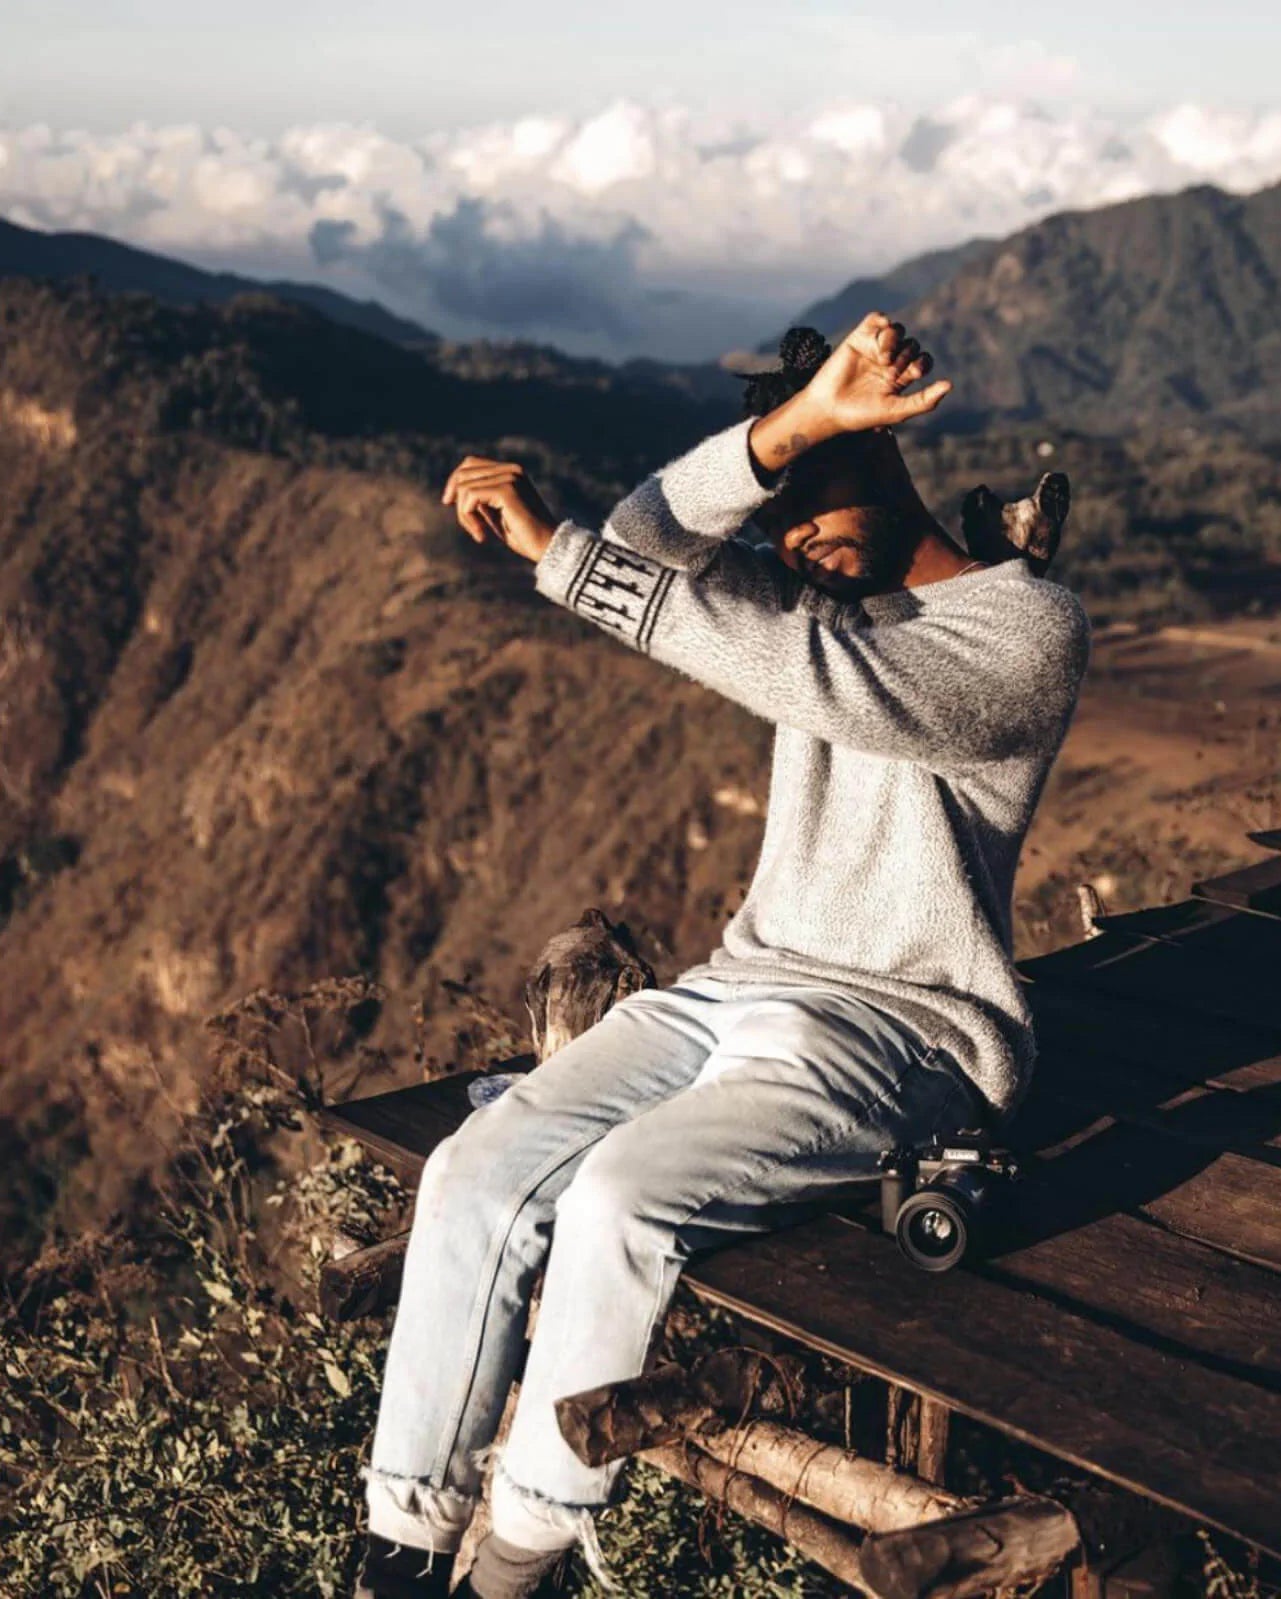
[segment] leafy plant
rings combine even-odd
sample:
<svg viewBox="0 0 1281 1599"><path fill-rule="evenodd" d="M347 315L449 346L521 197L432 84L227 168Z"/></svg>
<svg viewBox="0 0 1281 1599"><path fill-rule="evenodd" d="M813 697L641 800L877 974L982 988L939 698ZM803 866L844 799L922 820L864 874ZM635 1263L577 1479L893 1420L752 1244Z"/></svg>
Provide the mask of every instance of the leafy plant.
<svg viewBox="0 0 1281 1599"><path fill-rule="evenodd" d="M258 1084L228 1098L192 1132L170 1195L157 1197L157 1223L148 1236L105 1236L44 1253L4 1312L0 1342L6 1385L0 1397L0 1462L7 1482L0 1508L6 1528L5 1595L273 1593L328 1596L350 1591L362 1501L359 1472L377 1403L384 1331L380 1325L327 1326L310 1307L311 1286L328 1230L358 1235L375 1217L384 1218L405 1200L393 1176L342 1144L297 1177L263 1182L264 1146L296 1123L296 1102L286 1089Z"/></svg>
<svg viewBox="0 0 1281 1599"><path fill-rule="evenodd" d="M300 1129L298 1096L272 1061L268 1077L228 1092L194 1122L174 1166L172 1191L155 1195L152 1223L46 1248L1 1311L0 1512L5 1554L0 1593L6 1596L273 1594L335 1596L354 1588L363 1518L361 1471L376 1414L386 1331L381 1320L329 1326L312 1309L317 1271L337 1236L363 1243L395 1224L408 1199L395 1177L349 1142L337 1143L293 1175L280 1175L281 1140ZM626 1495L602 1517L601 1540L612 1569L634 1599L679 1593L693 1599L770 1599L835 1591L778 1541L638 1464L628 1474ZM574 1562L570 1592L598 1593L584 1567ZM684 1313L684 1338L700 1337Z"/></svg>

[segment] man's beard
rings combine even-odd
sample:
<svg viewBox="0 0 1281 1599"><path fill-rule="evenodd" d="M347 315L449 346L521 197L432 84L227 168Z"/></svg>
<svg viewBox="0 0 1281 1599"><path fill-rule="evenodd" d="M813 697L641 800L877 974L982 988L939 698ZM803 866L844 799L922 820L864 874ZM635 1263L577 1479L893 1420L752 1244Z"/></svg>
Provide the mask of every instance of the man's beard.
<svg viewBox="0 0 1281 1599"><path fill-rule="evenodd" d="M857 557L857 571L822 564L803 546L797 552L802 574L811 585L847 602L858 601L872 594L883 593L900 587L911 558L910 549L905 549L900 520L894 512L886 512L883 521L878 517L875 525L857 534L846 534L814 539L813 546L821 557L837 549L850 549Z"/></svg>

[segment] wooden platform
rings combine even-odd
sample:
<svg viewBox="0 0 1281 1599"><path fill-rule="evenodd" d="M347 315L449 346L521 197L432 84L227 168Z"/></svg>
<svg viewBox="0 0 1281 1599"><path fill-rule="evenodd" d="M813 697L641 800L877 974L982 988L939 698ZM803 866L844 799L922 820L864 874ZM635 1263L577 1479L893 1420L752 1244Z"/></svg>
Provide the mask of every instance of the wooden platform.
<svg viewBox="0 0 1281 1599"><path fill-rule="evenodd" d="M938 1279L915 1270L855 1212L835 1214L695 1257L684 1278L702 1297L931 1398L1281 1557L1281 858L1198 886L1184 904L1103 920L1100 936L1023 965L1042 1048L1035 1086L1012 1134L1020 1148L1039 1152L1021 1189L1014 1227L983 1263ZM468 1111L466 1074L329 1109L325 1118L410 1174Z"/></svg>

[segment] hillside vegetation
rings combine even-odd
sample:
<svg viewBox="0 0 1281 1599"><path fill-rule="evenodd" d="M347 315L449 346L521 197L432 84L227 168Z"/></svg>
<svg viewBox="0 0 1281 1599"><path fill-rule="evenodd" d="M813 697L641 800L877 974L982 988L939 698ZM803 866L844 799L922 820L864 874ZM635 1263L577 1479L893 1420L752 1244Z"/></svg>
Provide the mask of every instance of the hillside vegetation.
<svg viewBox="0 0 1281 1599"><path fill-rule="evenodd" d="M510 375L494 350L438 362L263 297L196 309L15 281L0 286L0 1030L0 1104L14 1204L33 1243L47 1215L94 1215L123 1202L204 1079L204 1016L258 986L296 988L333 973L377 976L399 1000L369 1020L369 1049L389 1048L400 1076L415 1071L408 1039L443 1063L453 1033L438 1016L445 981L469 981L515 1015L522 972L547 937L594 902L636 924L663 978L707 953L746 882L760 837L770 729L536 598L525 566L464 539L437 500L444 475L465 448L519 453L561 509L594 518L646 470L734 416L728 408L654 382L613 385L589 364ZM1096 620L1205 618L1270 607L1281 542L1281 469L1271 453L1236 436L1178 431L1109 441L1039 428L920 441L912 453L923 484L949 519L974 481L1024 493L1048 463L1069 469L1078 489L1062 570L1086 595ZM427 1002L421 1038L408 1017L416 1000Z"/></svg>

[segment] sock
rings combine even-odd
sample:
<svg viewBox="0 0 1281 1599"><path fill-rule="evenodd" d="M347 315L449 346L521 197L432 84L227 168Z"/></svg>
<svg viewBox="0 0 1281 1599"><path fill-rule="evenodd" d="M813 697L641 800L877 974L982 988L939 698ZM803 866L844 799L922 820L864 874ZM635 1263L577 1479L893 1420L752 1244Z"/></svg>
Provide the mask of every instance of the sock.
<svg viewBox="0 0 1281 1599"><path fill-rule="evenodd" d="M477 1599L529 1599L539 1584L559 1563L565 1553L564 1549L548 1551L528 1550L510 1542L491 1531L480 1543L468 1579Z"/></svg>

